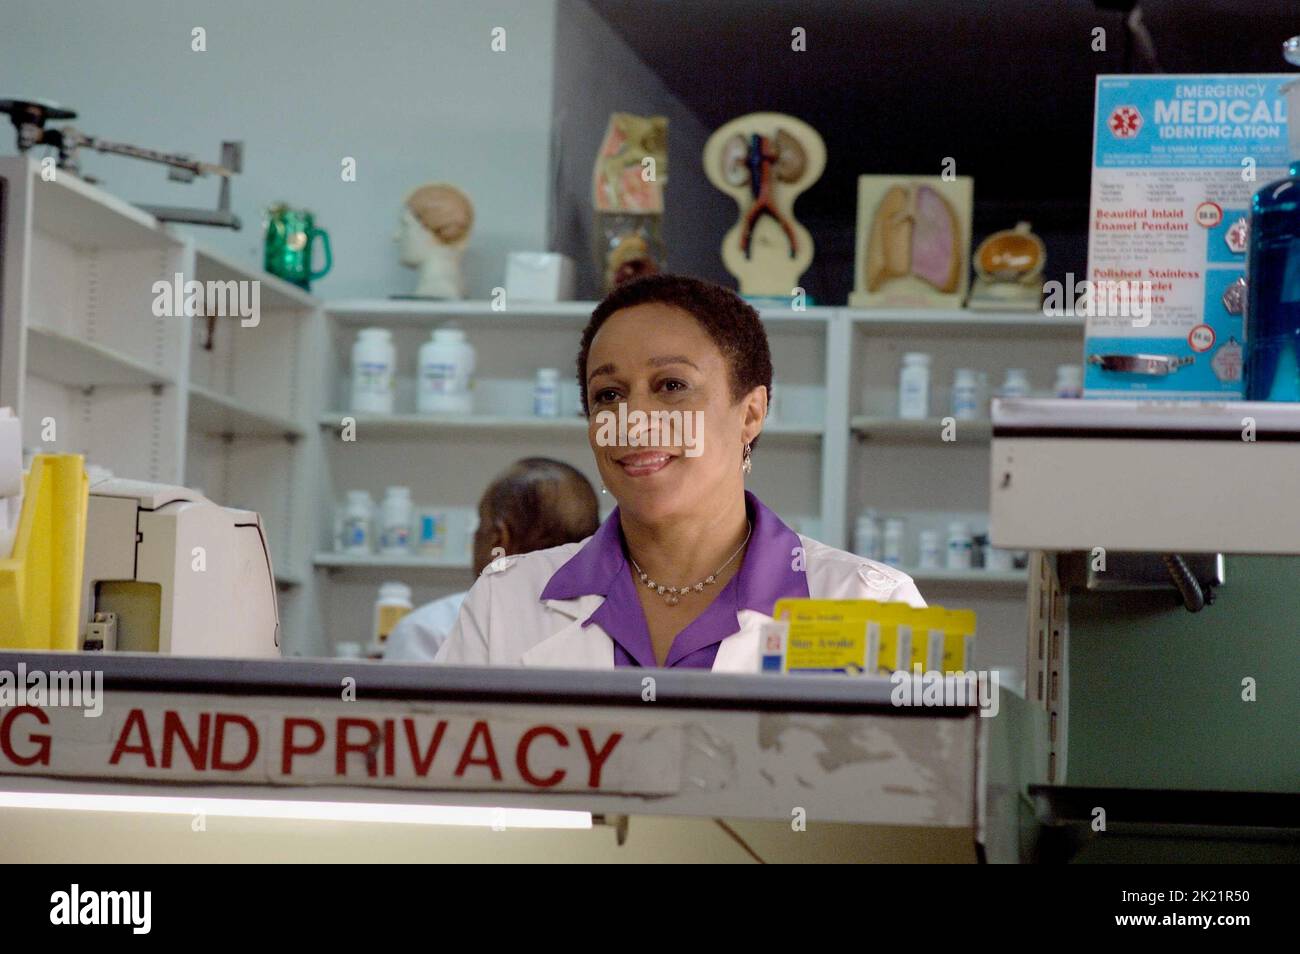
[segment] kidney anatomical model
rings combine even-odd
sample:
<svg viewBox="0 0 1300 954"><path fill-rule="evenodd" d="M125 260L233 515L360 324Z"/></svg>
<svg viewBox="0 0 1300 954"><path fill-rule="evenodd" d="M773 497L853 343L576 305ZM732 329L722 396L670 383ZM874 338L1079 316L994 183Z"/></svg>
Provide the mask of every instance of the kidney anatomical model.
<svg viewBox="0 0 1300 954"><path fill-rule="evenodd" d="M794 218L793 201L819 178L825 165L825 149L821 137L810 126L791 116L777 113L753 113L736 119L717 129L707 142L704 153L705 171L713 185L735 198L741 216L724 237L722 248L723 263L738 280L743 295L789 297L814 256L811 236Z"/></svg>

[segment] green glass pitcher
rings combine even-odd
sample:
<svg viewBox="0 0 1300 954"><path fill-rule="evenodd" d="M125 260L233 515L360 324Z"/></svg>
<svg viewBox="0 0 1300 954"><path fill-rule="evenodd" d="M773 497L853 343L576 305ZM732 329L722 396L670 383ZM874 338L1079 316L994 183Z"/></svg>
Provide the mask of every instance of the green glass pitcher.
<svg viewBox="0 0 1300 954"><path fill-rule="evenodd" d="M311 282L327 274L332 266L332 255L328 233L314 226L314 216L310 211L293 209L284 204L276 204L267 210L265 238L264 267L267 271L309 292ZM314 243L318 237L322 241L325 259L323 270L312 271Z"/></svg>

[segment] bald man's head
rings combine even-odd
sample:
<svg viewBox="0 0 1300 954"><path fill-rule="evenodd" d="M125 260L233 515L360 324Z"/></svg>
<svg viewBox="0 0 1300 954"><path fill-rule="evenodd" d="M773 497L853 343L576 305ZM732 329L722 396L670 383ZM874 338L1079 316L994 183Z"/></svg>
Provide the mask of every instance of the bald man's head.
<svg viewBox="0 0 1300 954"><path fill-rule="evenodd" d="M596 495L591 485L581 472L566 463L547 458L536 457L519 460L494 480L484 493L479 506L479 526L474 543L475 573L480 573L491 560L493 548L501 547L506 554L520 554L582 540L594 533L598 526L599 516Z"/></svg>

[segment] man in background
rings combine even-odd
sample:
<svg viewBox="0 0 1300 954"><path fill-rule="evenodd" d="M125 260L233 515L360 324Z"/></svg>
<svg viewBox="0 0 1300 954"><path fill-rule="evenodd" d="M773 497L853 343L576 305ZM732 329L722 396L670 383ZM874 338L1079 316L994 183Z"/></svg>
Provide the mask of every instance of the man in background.
<svg viewBox="0 0 1300 954"><path fill-rule="evenodd" d="M565 463L548 458L534 457L519 460L490 483L478 505L479 525L474 537L473 568L477 577L496 556L521 554L583 540L594 533L599 523L597 497L590 483L578 470ZM459 592L414 609L395 626L385 644L384 660L407 662L431 662L454 625L466 592Z"/></svg>

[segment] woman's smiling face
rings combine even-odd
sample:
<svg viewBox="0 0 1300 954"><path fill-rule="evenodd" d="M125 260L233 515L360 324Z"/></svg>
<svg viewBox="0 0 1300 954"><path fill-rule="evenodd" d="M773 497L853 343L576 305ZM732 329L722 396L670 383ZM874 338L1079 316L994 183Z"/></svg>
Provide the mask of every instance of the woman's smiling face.
<svg viewBox="0 0 1300 954"><path fill-rule="evenodd" d="M603 482L625 513L647 522L683 517L694 511L708 512L719 501L742 492L743 482L740 466L744 444L758 434L766 407L766 391L761 387L734 403L728 361L703 327L687 312L670 304L646 303L618 311L606 320L591 342L586 389L589 411L589 439ZM620 404L626 404L627 434L619 433ZM646 424L654 419L661 425L655 434Z"/></svg>

